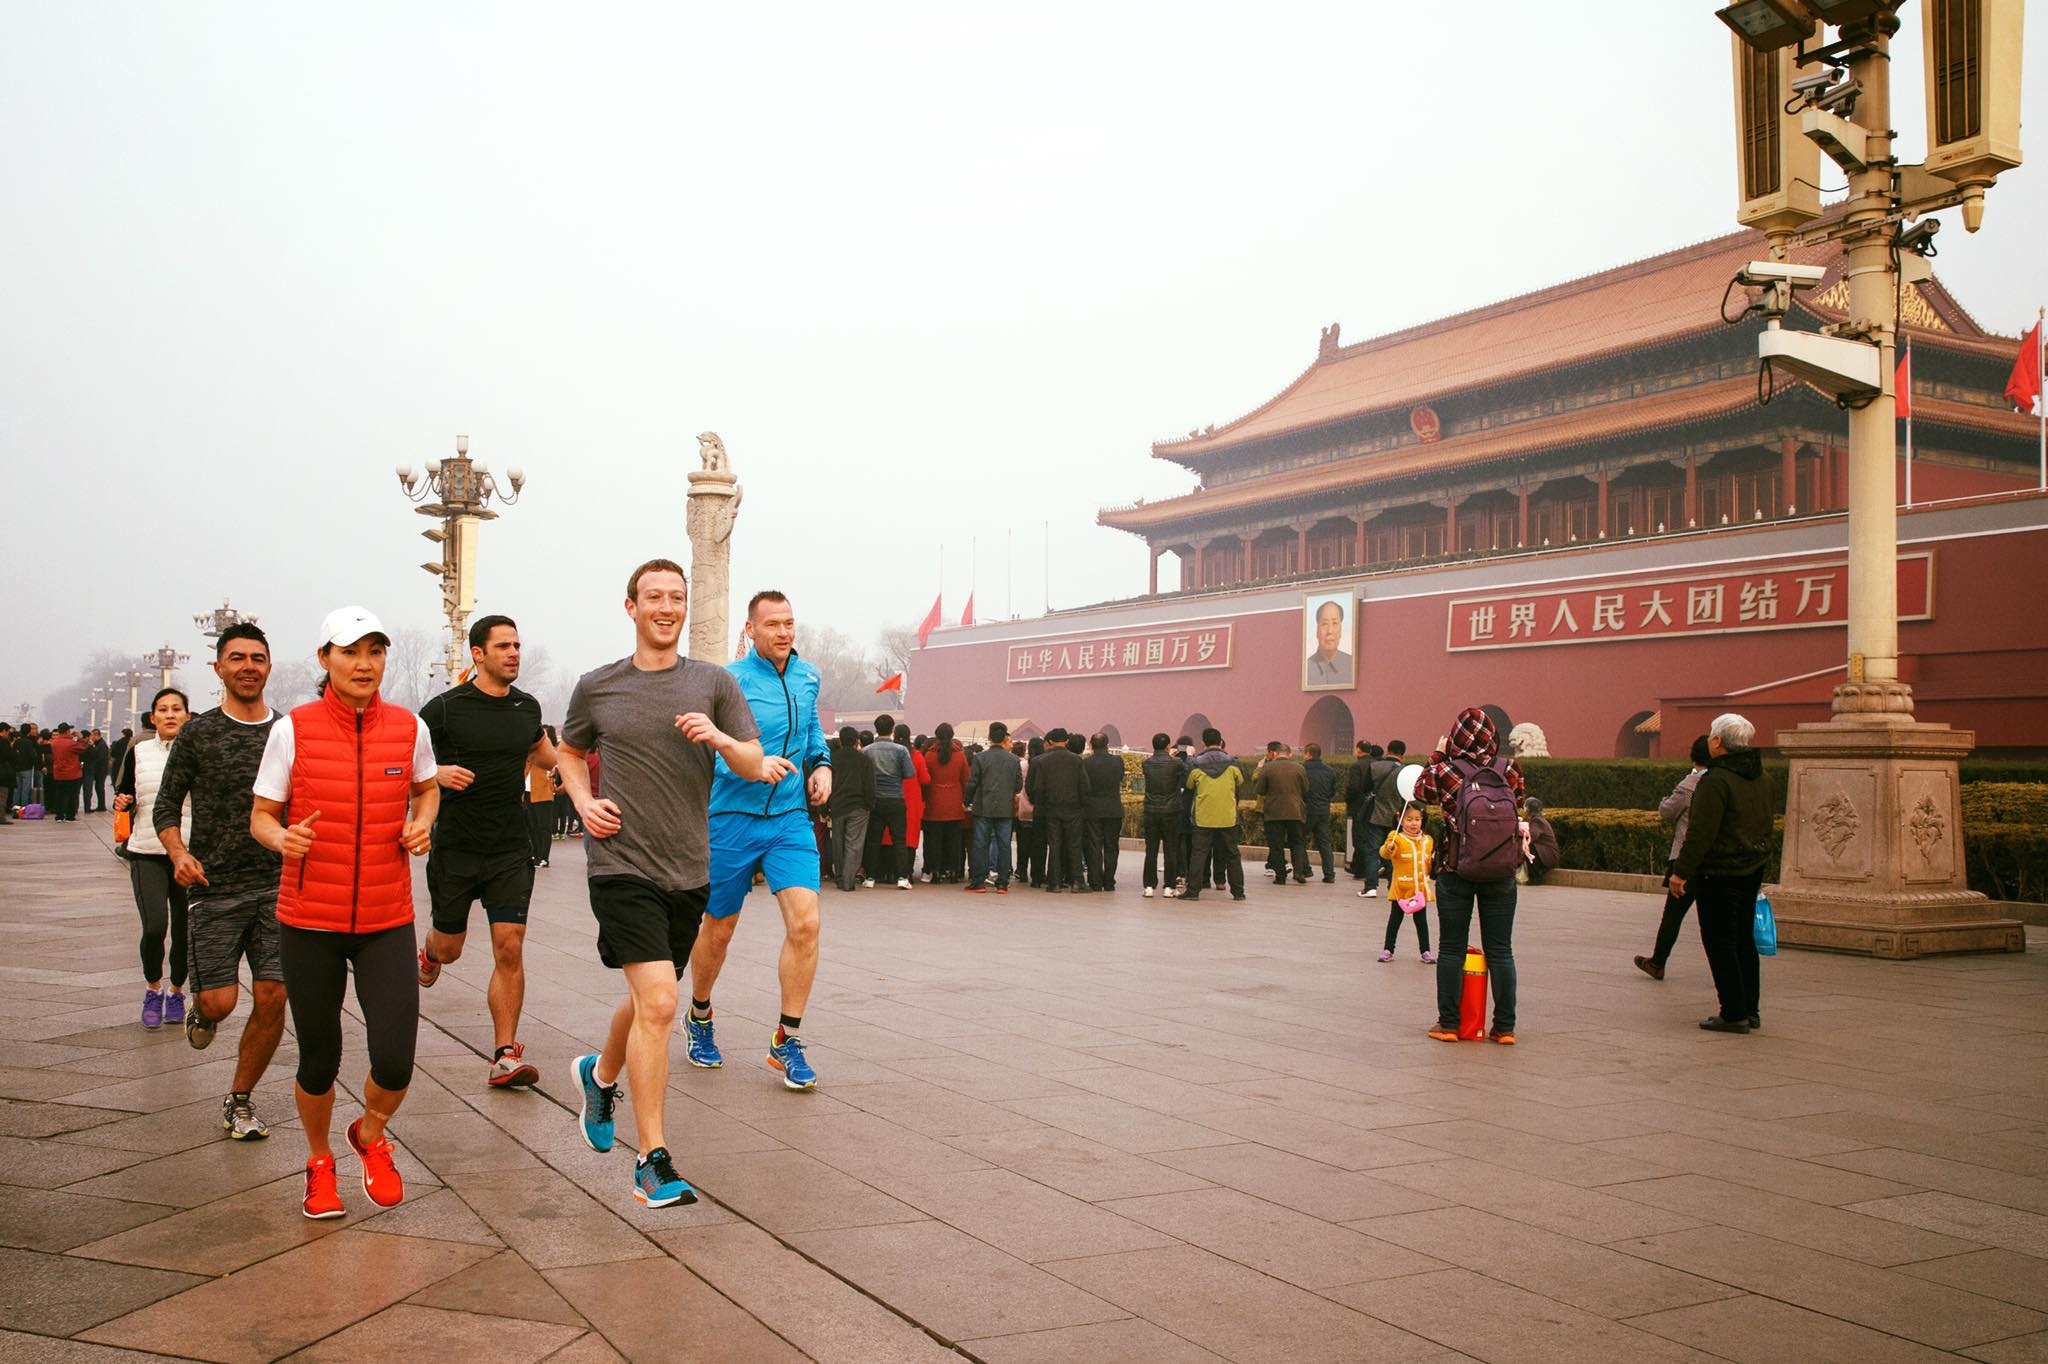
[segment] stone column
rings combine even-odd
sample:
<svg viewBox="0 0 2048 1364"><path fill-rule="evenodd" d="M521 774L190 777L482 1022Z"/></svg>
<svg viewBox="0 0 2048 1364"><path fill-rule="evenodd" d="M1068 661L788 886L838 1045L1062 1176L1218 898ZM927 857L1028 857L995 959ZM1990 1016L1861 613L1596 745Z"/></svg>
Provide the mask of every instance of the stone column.
<svg viewBox="0 0 2048 1364"><path fill-rule="evenodd" d="M1529 539L1529 514L1531 489L1525 486L1517 488L1518 506L1518 529L1517 548L1526 547Z"/></svg>
<svg viewBox="0 0 2048 1364"><path fill-rule="evenodd" d="M1363 566L1367 559L1367 518L1362 514L1355 520L1355 537L1354 566Z"/></svg>
<svg viewBox="0 0 2048 1364"><path fill-rule="evenodd" d="M686 524L692 548L689 600L689 658L721 665L731 659L733 642L728 633L730 538L744 493L731 470L722 440L711 431L698 436L703 468L689 473Z"/></svg>
<svg viewBox="0 0 2048 1364"><path fill-rule="evenodd" d="M1154 595L1158 594L1158 573L1161 550L1157 545L1148 545L1148 593Z"/></svg>
<svg viewBox="0 0 2048 1364"><path fill-rule="evenodd" d="M1697 455L1688 449L1685 464L1684 504L1685 527L1689 529L1697 526L1699 511L1697 479Z"/></svg>
<svg viewBox="0 0 2048 1364"><path fill-rule="evenodd" d="M1782 517L1794 514L1796 499L1797 440L1788 434L1781 441L1780 497L1776 513Z"/></svg>
<svg viewBox="0 0 2048 1364"><path fill-rule="evenodd" d="M1297 525L1297 550L1296 573L1305 573L1309 570L1308 557L1308 525Z"/></svg>
<svg viewBox="0 0 2048 1364"><path fill-rule="evenodd" d="M1597 486L1597 515L1596 538L1604 540L1608 537L1610 528L1610 497L1609 474L1604 468L1599 471Z"/></svg>

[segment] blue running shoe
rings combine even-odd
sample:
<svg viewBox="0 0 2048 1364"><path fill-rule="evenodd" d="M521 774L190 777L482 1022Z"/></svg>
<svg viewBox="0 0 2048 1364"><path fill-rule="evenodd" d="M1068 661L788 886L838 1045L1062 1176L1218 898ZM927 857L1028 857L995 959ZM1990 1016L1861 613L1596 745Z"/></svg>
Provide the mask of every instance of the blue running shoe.
<svg viewBox="0 0 2048 1364"><path fill-rule="evenodd" d="M715 1042L713 1020L708 1017L701 1020L686 1012L685 1029L687 1042L686 1055L690 1064L699 1068L718 1068L722 1066L722 1054Z"/></svg>
<svg viewBox="0 0 2048 1364"><path fill-rule="evenodd" d="M784 1086L793 1090L809 1090L815 1087L818 1078L805 1055L801 1038L790 1034L779 1044L774 1042L772 1036L766 1064L782 1073Z"/></svg>
<svg viewBox="0 0 2048 1364"><path fill-rule="evenodd" d="M633 1180L633 1197L650 1208L697 1202L696 1192L677 1172L666 1147L657 1147L635 1165Z"/></svg>
<svg viewBox="0 0 2048 1364"><path fill-rule="evenodd" d="M614 1142L614 1107L618 1094L617 1085L603 1086L595 1078L598 1056L592 1054L578 1057L572 1064L572 1072L582 1097L580 1116L580 1132L590 1148L600 1153L610 1151Z"/></svg>

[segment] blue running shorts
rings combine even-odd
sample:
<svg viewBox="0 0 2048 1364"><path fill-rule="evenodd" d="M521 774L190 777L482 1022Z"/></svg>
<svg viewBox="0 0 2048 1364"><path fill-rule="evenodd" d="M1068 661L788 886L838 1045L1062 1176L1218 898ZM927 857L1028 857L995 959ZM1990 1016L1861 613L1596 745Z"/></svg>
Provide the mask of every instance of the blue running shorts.
<svg viewBox="0 0 2048 1364"><path fill-rule="evenodd" d="M741 911L756 872L763 873L771 893L789 888L820 889L820 859L808 812L796 809L781 815L761 817L727 813L713 815L709 820L710 880L707 914L720 920Z"/></svg>

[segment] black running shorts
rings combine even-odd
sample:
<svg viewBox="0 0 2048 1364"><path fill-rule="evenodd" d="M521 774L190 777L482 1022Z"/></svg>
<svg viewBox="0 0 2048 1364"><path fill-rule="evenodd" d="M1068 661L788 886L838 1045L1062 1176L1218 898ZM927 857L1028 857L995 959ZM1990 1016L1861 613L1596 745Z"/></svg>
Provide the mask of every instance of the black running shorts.
<svg viewBox="0 0 2048 1364"><path fill-rule="evenodd" d="M430 894L432 927L445 935L466 934L472 904L481 900L490 924L526 924L535 871L524 846L514 853L485 856L471 853L431 850L425 873Z"/></svg>
<svg viewBox="0 0 2048 1364"><path fill-rule="evenodd" d="M616 969L633 964L654 961L671 961L679 979L686 969L708 899L708 885L672 892L634 876L610 875L589 880L590 903L598 925L598 951L604 965Z"/></svg>

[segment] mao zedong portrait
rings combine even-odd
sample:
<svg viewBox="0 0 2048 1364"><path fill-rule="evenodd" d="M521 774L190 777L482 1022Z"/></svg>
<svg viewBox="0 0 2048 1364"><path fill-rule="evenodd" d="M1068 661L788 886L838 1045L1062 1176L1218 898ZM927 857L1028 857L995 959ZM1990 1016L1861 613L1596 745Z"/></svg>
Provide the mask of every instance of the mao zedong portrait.
<svg viewBox="0 0 2048 1364"><path fill-rule="evenodd" d="M1308 689L1352 686L1354 681L1353 656L1343 647L1348 641L1344 603L1334 599L1325 599L1313 605L1314 650L1305 658L1303 684Z"/></svg>

